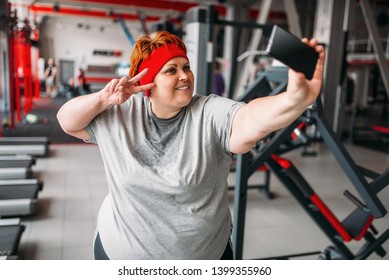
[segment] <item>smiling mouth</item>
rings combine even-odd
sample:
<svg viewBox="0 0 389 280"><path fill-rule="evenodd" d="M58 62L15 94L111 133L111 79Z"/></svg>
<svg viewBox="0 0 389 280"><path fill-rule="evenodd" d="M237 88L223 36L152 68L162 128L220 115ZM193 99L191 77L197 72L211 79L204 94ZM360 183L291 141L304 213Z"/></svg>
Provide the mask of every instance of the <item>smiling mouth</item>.
<svg viewBox="0 0 389 280"><path fill-rule="evenodd" d="M185 90L189 89L189 85L185 85L187 86L182 86L175 89L179 90Z"/></svg>

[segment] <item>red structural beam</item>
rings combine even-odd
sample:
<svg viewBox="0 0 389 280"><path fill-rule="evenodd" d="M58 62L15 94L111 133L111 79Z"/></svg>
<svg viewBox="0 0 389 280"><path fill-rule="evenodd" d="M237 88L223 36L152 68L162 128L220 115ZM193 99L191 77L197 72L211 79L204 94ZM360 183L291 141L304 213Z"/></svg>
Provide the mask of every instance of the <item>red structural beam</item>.
<svg viewBox="0 0 389 280"><path fill-rule="evenodd" d="M59 11L55 11L54 6L48 6L34 5L30 7L30 11L33 12L51 14L59 14L73 16L79 16L86 17L84 16L95 17L101 17L106 18L111 17L113 18L118 15L117 13L109 14L108 12L104 11L88 9L81 9L65 7L60 7ZM120 16L125 20L139 20L139 16L136 14L131 14L121 13ZM146 16L146 21L158 21L162 18L158 16Z"/></svg>
<svg viewBox="0 0 389 280"><path fill-rule="evenodd" d="M101 83L105 84L109 83L112 79L117 78L122 78L120 77L100 77L90 76L86 76L85 78L87 83Z"/></svg>
<svg viewBox="0 0 389 280"><path fill-rule="evenodd" d="M199 3L191 2L170 1L154 0L129 0L125 1L121 0L67 0L64 4L71 5L71 2L107 5L105 6L107 10L112 8L112 6L135 7L142 10L147 9L151 9L171 11L175 11L184 13L191 8L199 5ZM110 17L109 12L101 10L97 10L91 7L87 8L75 8L59 4L59 10L55 11L53 5L46 5L35 3L30 7L30 11L44 13L55 13L76 16L107 17ZM286 19L286 14L282 11L271 11L269 15L269 19L279 19L281 20ZM137 14L125 13L121 13L122 18L125 20L139 20L139 16ZM226 16L226 7L222 5L215 5L216 10L220 16ZM256 19L260 12L258 9L251 9L249 12L249 19ZM163 16L150 16L150 15L145 18L146 21L159 21Z"/></svg>
<svg viewBox="0 0 389 280"><path fill-rule="evenodd" d="M198 6L202 3L194 2L187 2L171 0L68 0L65 2L91 3L96 4L109 5L107 6L114 5L129 7L134 7L165 10L170 10L184 12L193 7ZM270 11L269 17L272 19L286 19L286 14L282 11ZM226 6L218 4L214 5L219 15L224 16L226 15ZM259 11L258 9L251 9L249 12L249 19L255 19L258 17Z"/></svg>
<svg viewBox="0 0 389 280"><path fill-rule="evenodd" d="M186 12L189 8L200 5L198 4L200 3L192 2L171 1L165 0L68 0L65 2L72 2L85 3L96 4L107 5L107 7L114 5L120 6L131 7L146 8L150 9L171 10L182 12ZM219 8L225 9L222 5L218 5Z"/></svg>

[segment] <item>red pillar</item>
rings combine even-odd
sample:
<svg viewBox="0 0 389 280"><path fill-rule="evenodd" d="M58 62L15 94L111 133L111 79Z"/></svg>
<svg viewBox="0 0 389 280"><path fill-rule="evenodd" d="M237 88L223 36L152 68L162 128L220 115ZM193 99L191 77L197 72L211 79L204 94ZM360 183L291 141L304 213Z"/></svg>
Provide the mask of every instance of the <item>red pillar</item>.
<svg viewBox="0 0 389 280"><path fill-rule="evenodd" d="M8 35L9 59L10 95L10 127L13 128L15 127L15 109L17 112L17 99L18 101L17 94L17 90L18 86L17 82L16 61L15 43L15 39L17 32L17 18L16 11L12 9L11 2L8 6L9 8L10 22L9 26Z"/></svg>

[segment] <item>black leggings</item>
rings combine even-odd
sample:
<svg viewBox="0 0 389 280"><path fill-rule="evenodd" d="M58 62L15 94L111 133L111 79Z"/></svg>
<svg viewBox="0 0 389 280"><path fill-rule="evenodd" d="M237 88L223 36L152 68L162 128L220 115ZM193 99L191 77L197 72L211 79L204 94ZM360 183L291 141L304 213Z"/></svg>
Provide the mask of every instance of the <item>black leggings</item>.
<svg viewBox="0 0 389 280"><path fill-rule="evenodd" d="M99 233L97 233L94 244L94 254L95 260L109 260L109 259L102 245L100 238ZM231 245L230 240L229 240L226 247L224 252L220 260L233 260L233 253Z"/></svg>
<svg viewBox="0 0 389 280"><path fill-rule="evenodd" d="M99 233L97 233L94 244L94 254L95 260L109 260L109 259L102 245L100 238Z"/></svg>
<svg viewBox="0 0 389 280"><path fill-rule="evenodd" d="M231 260L235 259L233 257L233 253L232 249L231 242L229 239L228 242L224 252L221 258L219 259L222 260Z"/></svg>

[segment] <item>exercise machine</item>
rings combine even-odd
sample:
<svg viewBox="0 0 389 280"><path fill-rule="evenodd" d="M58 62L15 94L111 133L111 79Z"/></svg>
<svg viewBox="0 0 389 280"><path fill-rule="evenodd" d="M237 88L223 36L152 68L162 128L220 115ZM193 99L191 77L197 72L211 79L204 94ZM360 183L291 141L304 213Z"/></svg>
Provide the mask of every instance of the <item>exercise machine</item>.
<svg viewBox="0 0 389 280"><path fill-rule="evenodd" d="M274 156L278 156L290 150L283 149L284 143L289 140L294 130L298 128L302 121L307 121L315 126L322 139L332 152L354 187L359 194L361 201L362 208L368 212L369 219L362 218L363 229L356 230L361 236L366 239L369 243L366 250L356 255L351 254L343 245L344 240L340 243L338 242L337 231L340 227L333 229L334 225L329 223L328 219L333 219L330 214L327 216L318 218L317 214L311 215L319 225L325 227L324 231L330 238L339 254L342 258L350 259L357 258L367 258L373 251L378 251L379 255L384 255L380 245L388 239L389 235L387 230L376 239L372 237L373 235L365 229L370 228L371 218L377 219L383 217L387 214L387 210L380 199L377 194L389 184L389 168L381 174L357 165L340 141L337 136L328 123L324 115L320 96L317 101L311 107L307 109L308 114L302 116L287 127L275 133L269 137L253 159L250 159L248 154L238 155L237 162L237 175L235 189L235 195L238 199L234 200L234 226L232 236L235 252L235 259L242 259L243 251L243 241L245 222L245 215L247 195L247 182L249 178L258 167L266 164L276 175L286 171L280 169L274 161ZM293 182L290 178L283 181L284 185L290 190L300 204L305 208L313 203L303 200L307 199L302 190L299 194L296 190L302 186ZM359 215L361 212L358 210L357 214L349 214L353 216ZM356 221L350 218L348 221ZM304 184L308 188L309 184ZM348 227L345 232L349 232ZM303 177L299 176L302 181Z"/></svg>
<svg viewBox="0 0 389 280"><path fill-rule="evenodd" d="M3 199L5 200L0 199L0 217L15 217L26 216L34 214L38 209L38 200L35 198L22 198L20 199Z"/></svg>
<svg viewBox="0 0 389 280"><path fill-rule="evenodd" d="M17 179L33 179L33 172L31 168L36 162L36 158L30 155L25 155L4 155L0 156L0 180ZM19 145L31 137L24 137L12 138L4 137L0 138L4 141L2 144L11 142L17 139L16 141ZM44 143L49 143L48 138L44 137L32 137L33 141Z"/></svg>
<svg viewBox="0 0 389 280"><path fill-rule="evenodd" d="M277 82L280 80L275 77L280 77L270 71L267 74L263 73L258 76L253 84L248 87L245 92L238 100L239 101L247 103L256 98L262 97L268 95L273 95L277 94L282 91L286 88L285 75L285 67L281 67L281 70L277 67L273 70L276 73L281 73L281 82L279 83ZM254 172L264 172L264 183L255 185L249 185L248 180L250 176L246 176L242 175L242 172L246 172L241 168L242 163L242 159L241 155L237 155L234 159L234 164L230 171L236 172L236 178L240 178L238 182L236 182L234 186L229 186L229 190L236 190L235 186L244 184L246 189L251 189L256 188L264 194L266 198L274 198L274 194L270 190L270 172L268 168L264 165L258 166ZM254 158L254 154L251 152L245 154L245 162L250 165L250 163ZM271 83L278 83L273 90ZM235 193L235 196L241 194Z"/></svg>
<svg viewBox="0 0 389 280"><path fill-rule="evenodd" d="M191 63L191 68L196 78L196 82L194 91L197 94L207 95L212 93L213 74L213 63L215 60L216 46L215 33L216 27L233 27L237 29L237 38L234 39L233 53L230 68L232 72L228 79L229 83L227 87L229 90L228 97L233 98L232 94L236 84L236 77L239 73L238 70L237 59L239 50L237 45L242 41L241 35L247 30L257 30L269 37L271 31L272 25L267 25L249 21L247 22L242 22L218 19L218 13L215 6L209 5L206 7L194 7L188 10L186 14L186 34L184 40L188 50L188 56ZM270 7L271 0L266 0L263 7ZM260 10L265 14L264 9Z"/></svg>
<svg viewBox="0 0 389 280"><path fill-rule="evenodd" d="M32 179L33 177L33 172L31 168L29 167L13 167L1 168L0 166L0 180L4 180L21 179Z"/></svg>
<svg viewBox="0 0 389 280"><path fill-rule="evenodd" d="M37 179L33 178L34 179L24 179L4 180L0 180L0 199L31 198L36 198L38 194L43 188L43 183Z"/></svg>
<svg viewBox="0 0 389 280"><path fill-rule="evenodd" d="M0 258L7 260L13 259L17 259L18 251L21 237L25 229L25 226L21 224L19 218L15 218L11 219L0 219Z"/></svg>
<svg viewBox="0 0 389 280"><path fill-rule="evenodd" d="M256 171L263 174L263 182L260 184L247 184L247 189L256 189L267 198L270 199L274 198L274 194L270 191L270 181L271 175L270 170L267 166L263 165L258 167ZM236 172L236 162L237 160L235 156L233 160L230 170L230 172ZM235 185L229 185L228 188L229 191L235 190ZM253 155L249 158L253 159Z"/></svg>
<svg viewBox="0 0 389 280"><path fill-rule="evenodd" d="M0 145L21 144L21 145L30 144L40 144L49 145L50 143L50 139L47 137L0 137Z"/></svg>
<svg viewBox="0 0 389 280"><path fill-rule="evenodd" d="M0 217L21 216L29 215L33 214L37 211L38 207L38 202L37 198L39 193L43 188L43 183L37 179L21 179L17 180L0 180Z"/></svg>
<svg viewBox="0 0 389 280"><path fill-rule="evenodd" d="M29 155L39 157L44 157L48 156L49 152L49 146L50 142L49 138L45 137L0 137L0 155Z"/></svg>
<svg viewBox="0 0 389 280"><path fill-rule="evenodd" d="M330 239L334 246L329 246L319 255L318 259L365 259L374 252L381 257L385 256L386 252L381 245L389 238L389 228L376 238L378 232L373 223L375 218L365 204L357 198L348 190L344 191L344 195L357 207L341 222L315 191L291 161L274 155L273 155L265 161L277 177L292 194L321 229L324 234ZM365 242L356 253L355 253L345 244L353 240L358 242L364 240ZM280 259L287 259L292 256L272 257Z"/></svg>
<svg viewBox="0 0 389 280"><path fill-rule="evenodd" d="M29 145L0 145L0 155L29 155L39 157L44 157L48 156L49 152L48 146L47 146L43 144L31 144Z"/></svg>
<svg viewBox="0 0 389 280"><path fill-rule="evenodd" d="M18 168L20 167L29 168L34 165L35 165L36 161L35 157L34 157L30 155L0 155L0 168Z"/></svg>

